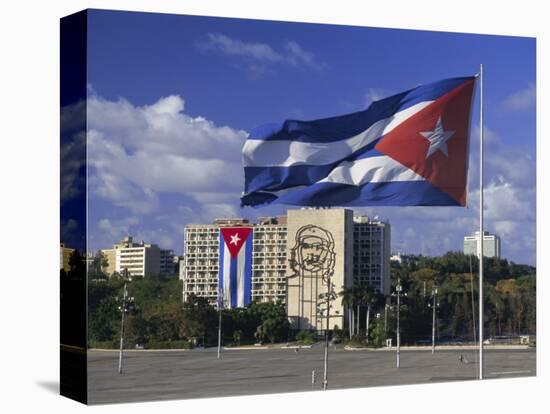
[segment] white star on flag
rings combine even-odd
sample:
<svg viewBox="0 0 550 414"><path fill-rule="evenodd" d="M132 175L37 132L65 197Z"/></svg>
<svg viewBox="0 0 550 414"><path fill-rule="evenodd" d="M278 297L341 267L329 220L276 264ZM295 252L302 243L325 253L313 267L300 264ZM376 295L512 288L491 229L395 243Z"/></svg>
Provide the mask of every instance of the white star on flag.
<svg viewBox="0 0 550 414"><path fill-rule="evenodd" d="M441 116L438 119L434 130L430 131L420 132L420 134L430 141L430 146L427 153L426 158L430 157L434 153L438 150L442 151L444 155L448 157L448 150L446 142L448 140L454 135L455 131L445 131L443 127Z"/></svg>
<svg viewBox="0 0 550 414"><path fill-rule="evenodd" d="M233 244L238 245L238 243L241 239L239 237L237 233L234 235L230 236L231 238L230 244Z"/></svg>

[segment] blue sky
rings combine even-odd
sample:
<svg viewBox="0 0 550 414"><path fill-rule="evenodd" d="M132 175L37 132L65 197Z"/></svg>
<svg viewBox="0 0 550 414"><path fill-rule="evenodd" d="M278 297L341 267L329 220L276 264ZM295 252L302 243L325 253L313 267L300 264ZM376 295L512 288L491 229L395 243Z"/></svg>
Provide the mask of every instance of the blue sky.
<svg viewBox="0 0 550 414"><path fill-rule="evenodd" d="M182 253L184 224L192 222L209 222L217 216L252 216L282 213L283 207L239 208L239 197L243 184L240 149L249 131L260 124L287 119L314 119L362 110L374 100L443 78L476 74L480 63L484 63L486 152L485 186L487 229L501 235L503 256L517 262L535 264L535 39L526 38L263 21L136 13L92 11L89 18L88 61L88 129L90 169L89 218L91 250L107 247L128 233ZM364 208L363 213L387 219L392 223L392 248L403 252L435 255L462 248L462 237L477 227L478 167L478 107L476 101L472 125L469 208Z"/></svg>

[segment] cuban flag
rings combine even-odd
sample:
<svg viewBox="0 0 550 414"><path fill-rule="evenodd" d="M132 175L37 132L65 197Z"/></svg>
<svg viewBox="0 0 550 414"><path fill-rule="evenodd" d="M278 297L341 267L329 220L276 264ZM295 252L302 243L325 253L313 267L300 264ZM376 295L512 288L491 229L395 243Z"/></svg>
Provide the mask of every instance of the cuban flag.
<svg viewBox="0 0 550 414"><path fill-rule="evenodd" d="M221 227L220 232L218 292L219 306L226 308L246 307L250 302L251 294L252 250L252 236L253 232L251 227Z"/></svg>
<svg viewBox="0 0 550 414"><path fill-rule="evenodd" d="M287 120L280 124L270 124L257 129L250 134L243 148L243 158L245 178L245 190L241 199L242 205L254 206L269 203L309 206L466 206L468 159L468 142L473 94L476 76L447 79L421 86L372 103L366 110L346 115L310 121Z"/></svg>

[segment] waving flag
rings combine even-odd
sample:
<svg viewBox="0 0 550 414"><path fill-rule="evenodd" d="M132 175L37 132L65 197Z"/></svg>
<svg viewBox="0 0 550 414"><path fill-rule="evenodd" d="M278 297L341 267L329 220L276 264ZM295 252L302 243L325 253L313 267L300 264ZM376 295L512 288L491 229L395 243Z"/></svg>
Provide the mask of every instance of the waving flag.
<svg viewBox="0 0 550 414"><path fill-rule="evenodd" d="M371 205L402 206L421 205L466 206L469 126L475 77L464 77L447 79L418 87L372 103L366 110L342 116L311 121L288 120L281 124L270 124L253 131L242 148L245 174L245 190L241 200L243 205L253 206L268 203L275 203L306 206L362 206Z"/></svg>
<svg viewBox="0 0 550 414"><path fill-rule="evenodd" d="M221 227L220 232L219 277L218 286L220 294L219 297L223 297L223 302L221 305L226 308L245 307L250 303L251 291L252 249L252 227Z"/></svg>

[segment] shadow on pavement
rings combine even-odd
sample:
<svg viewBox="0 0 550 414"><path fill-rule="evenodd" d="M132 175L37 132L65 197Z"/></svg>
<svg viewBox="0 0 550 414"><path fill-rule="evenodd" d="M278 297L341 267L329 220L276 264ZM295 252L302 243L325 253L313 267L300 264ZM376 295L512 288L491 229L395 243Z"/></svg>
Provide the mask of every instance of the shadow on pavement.
<svg viewBox="0 0 550 414"><path fill-rule="evenodd" d="M47 391L54 393L57 395L59 394L59 382L57 381L37 381L36 384L41 387Z"/></svg>

